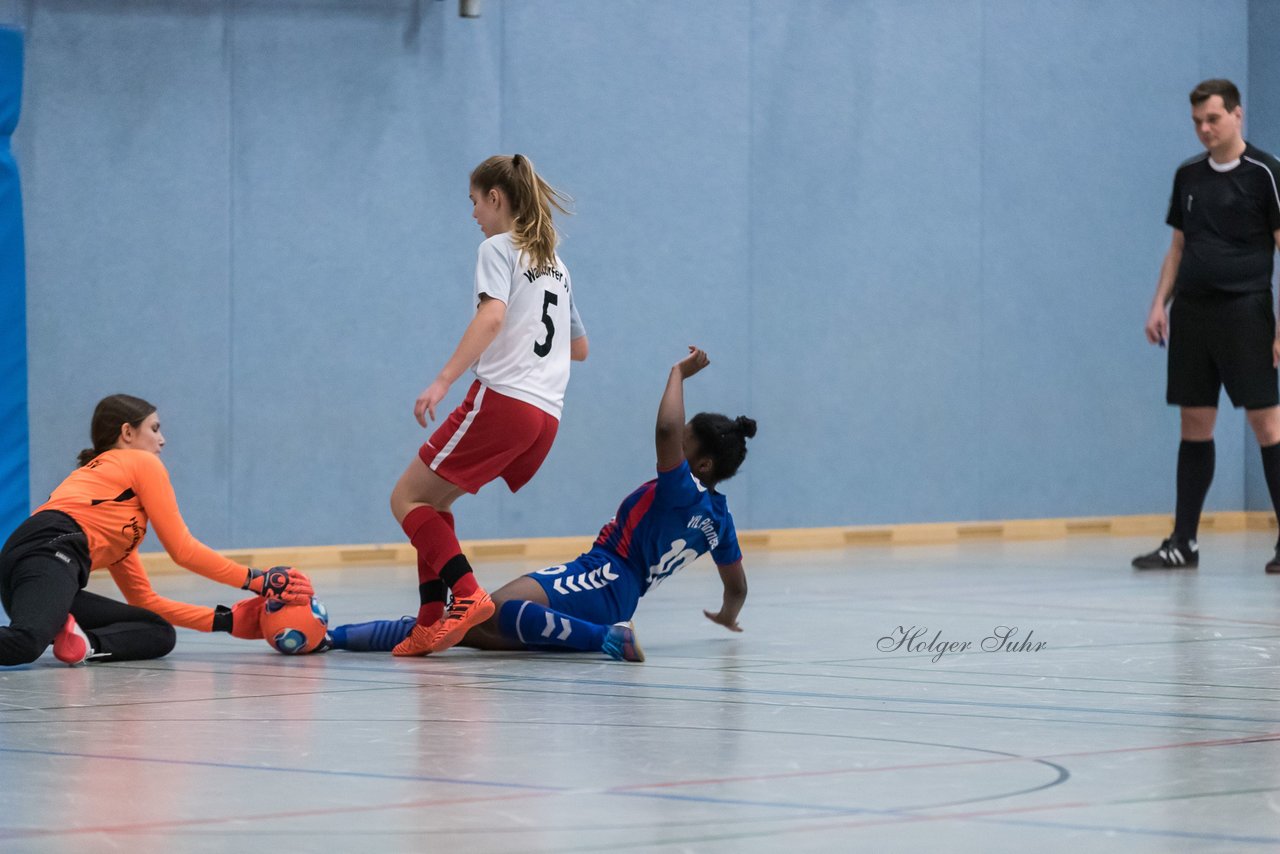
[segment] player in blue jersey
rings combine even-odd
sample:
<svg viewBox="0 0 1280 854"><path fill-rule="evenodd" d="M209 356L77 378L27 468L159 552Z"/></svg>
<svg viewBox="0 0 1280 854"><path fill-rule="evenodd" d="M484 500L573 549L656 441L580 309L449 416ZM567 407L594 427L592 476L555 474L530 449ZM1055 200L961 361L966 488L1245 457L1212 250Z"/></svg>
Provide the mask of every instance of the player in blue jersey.
<svg viewBox="0 0 1280 854"><path fill-rule="evenodd" d="M746 597L747 584L734 524L725 497L715 490L716 485L734 475L746 455L746 440L756 435L756 424L751 418L698 413L686 425L682 383L710 364L706 353L691 346L689 355L672 368L659 407L655 434L658 477L639 487L622 502L614 519L604 526L591 549L573 561L517 578L492 594L497 609L492 618L470 630L460 645L490 650L547 649L602 651L618 660L642 661L644 656L629 622L642 595L702 555L711 552L724 586L723 602L718 612L704 611L707 618L737 633L737 619ZM413 628L413 617L338 627L332 633L335 648L362 651L390 649Z"/></svg>

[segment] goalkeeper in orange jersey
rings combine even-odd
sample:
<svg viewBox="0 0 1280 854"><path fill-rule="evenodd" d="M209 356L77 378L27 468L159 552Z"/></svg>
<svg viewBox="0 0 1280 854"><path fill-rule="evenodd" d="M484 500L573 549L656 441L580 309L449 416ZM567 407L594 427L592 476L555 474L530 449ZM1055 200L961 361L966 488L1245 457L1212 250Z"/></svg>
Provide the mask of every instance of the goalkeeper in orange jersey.
<svg viewBox="0 0 1280 854"><path fill-rule="evenodd" d="M0 628L0 666L31 663L52 644L56 658L71 665L91 660L118 661L150 659L166 655L175 645L174 625L201 631L224 631L241 638L262 638L259 617L266 597L289 602L308 602L313 592L309 578L294 568L252 569L221 556L191 536L180 514L168 474L159 456L165 443L155 407L136 397L115 394L98 402L91 424L93 447L80 452L79 465L8 539L0 553L0 598L11 624ZM229 586L258 594L233 606L203 607L165 599L153 590L136 550L150 521L167 553L182 567ZM107 567L129 605L85 590L91 569Z"/></svg>

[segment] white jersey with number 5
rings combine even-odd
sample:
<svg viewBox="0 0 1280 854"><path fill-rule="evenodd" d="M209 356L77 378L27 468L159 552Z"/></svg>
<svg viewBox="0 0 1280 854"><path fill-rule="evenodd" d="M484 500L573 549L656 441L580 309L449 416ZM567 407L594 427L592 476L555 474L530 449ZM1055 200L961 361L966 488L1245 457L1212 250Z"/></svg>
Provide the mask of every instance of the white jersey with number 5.
<svg viewBox="0 0 1280 854"><path fill-rule="evenodd" d="M559 419L562 410L564 393L570 375L570 339L585 334L572 303L572 289L568 270L557 255L552 264L532 269L530 259L515 246L510 232L486 239L479 248L475 279L476 302L483 294L506 303L505 321L497 336L474 365L475 374L484 385L502 394L531 404Z"/></svg>

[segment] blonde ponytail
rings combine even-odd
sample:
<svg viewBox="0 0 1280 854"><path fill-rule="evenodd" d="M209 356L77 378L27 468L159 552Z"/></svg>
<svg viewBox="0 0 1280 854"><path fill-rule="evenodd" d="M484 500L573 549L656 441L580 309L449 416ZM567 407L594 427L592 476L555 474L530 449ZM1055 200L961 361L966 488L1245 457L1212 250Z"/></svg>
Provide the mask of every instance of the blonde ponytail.
<svg viewBox="0 0 1280 854"><path fill-rule="evenodd" d="M553 222L552 207L566 214L570 214L567 205L573 201L570 197L554 188L538 175L532 162L520 153L512 156L496 155L487 159L472 171L471 185L485 193L496 187L504 193L511 207L513 218L513 242L528 258L532 267L537 268L553 264L559 237Z"/></svg>

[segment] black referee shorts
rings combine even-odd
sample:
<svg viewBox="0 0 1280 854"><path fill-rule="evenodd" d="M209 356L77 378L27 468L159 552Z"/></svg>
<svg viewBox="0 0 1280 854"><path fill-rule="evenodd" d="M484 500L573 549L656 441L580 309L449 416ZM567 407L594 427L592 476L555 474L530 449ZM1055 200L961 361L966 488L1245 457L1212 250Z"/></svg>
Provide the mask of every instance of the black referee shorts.
<svg viewBox="0 0 1280 854"><path fill-rule="evenodd" d="M1182 407L1216 407L1223 385L1235 408L1261 409L1280 405L1280 388L1272 354L1276 323L1270 290L1242 294L1206 297L1180 295L1173 300L1169 320L1167 403Z"/></svg>

